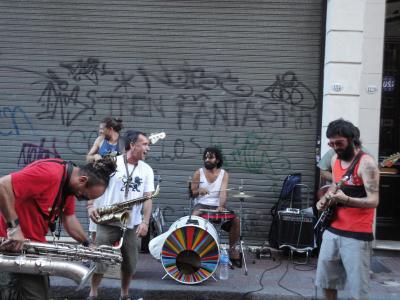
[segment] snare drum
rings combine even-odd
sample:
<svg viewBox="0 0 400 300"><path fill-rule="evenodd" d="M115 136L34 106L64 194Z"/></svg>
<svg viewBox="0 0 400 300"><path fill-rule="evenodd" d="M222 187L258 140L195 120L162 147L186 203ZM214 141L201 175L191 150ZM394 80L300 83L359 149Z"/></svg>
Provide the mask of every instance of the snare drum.
<svg viewBox="0 0 400 300"><path fill-rule="evenodd" d="M171 278L181 283L188 284L196 284L205 281L216 271L219 260L219 252L218 235L216 229L209 221L197 216L185 216L173 223L167 232L153 239L149 245L150 252L155 258L160 258L164 269Z"/></svg>
<svg viewBox="0 0 400 300"><path fill-rule="evenodd" d="M210 221L211 222L219 224L219 223L230 220L234 219L236 216L232 211L226 210L222 211L218 211L214 209L199 209L201 217Z"/></svg>

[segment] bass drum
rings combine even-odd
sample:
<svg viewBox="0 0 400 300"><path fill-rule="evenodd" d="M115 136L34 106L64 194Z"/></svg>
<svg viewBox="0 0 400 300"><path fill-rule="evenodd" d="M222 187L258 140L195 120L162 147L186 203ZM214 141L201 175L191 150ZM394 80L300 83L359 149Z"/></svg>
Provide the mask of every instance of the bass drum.
<svg viewBox="0 0 400 300"><path fill-rule="evenodd" d="M164 269L169 276L180 283L189 284L195 284L203 282L213 275L217 268L219 261L219 250L218 235L216 229L209 221L197 216L185 216L173 223L167 232L155 238L151 241L149 246L151 254L156 258L160 259Z"/></svg>

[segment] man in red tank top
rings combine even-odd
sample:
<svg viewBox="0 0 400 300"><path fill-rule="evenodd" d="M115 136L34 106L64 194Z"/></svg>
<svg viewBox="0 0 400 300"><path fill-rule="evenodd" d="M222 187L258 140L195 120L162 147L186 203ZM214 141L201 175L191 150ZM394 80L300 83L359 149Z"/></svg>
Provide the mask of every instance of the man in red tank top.
<svg viewBox="0 0 400 300"><path fill-rule="evenodd" d="M361 151L361 143L359 139L358 130L352 123L339 118L328 125L326 136L329 140L329 146L334 149L335 153L331 160L333 183L326 194L317 202L317 210L324 210L333 204L335 208L332 221L323 234L323 239L318 260L316 279L316 285L324 289L325 299L337 299L337 290L343 290L347 278L352 278L348 282L351 292L352 299L368 299L371 243L373 239L373 226L375 210L379 202L379 169L373 157ZM350 177L338 188L337 184L345 175Z"/></svg>

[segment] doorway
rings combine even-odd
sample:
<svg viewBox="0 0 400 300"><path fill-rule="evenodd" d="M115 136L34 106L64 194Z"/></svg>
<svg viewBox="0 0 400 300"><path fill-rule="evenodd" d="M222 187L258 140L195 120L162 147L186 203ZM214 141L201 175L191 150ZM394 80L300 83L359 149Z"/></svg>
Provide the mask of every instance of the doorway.
<svg viewBox="0 0 400 300"><path fill-rule="evenodd" d="M400 241L400 153L399 155L400 147L400 0L388 0L386 4L386 12L383 73L380 130L379 157L381 173L380 184L380 203L377 210L376 229L376 239L384 241Z"/></svg>

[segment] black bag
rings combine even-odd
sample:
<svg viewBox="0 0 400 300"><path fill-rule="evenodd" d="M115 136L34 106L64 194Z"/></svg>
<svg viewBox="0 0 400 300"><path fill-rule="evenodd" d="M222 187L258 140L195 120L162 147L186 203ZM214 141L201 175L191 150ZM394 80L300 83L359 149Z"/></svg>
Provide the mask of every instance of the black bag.
<svg viewBox="0 0 400 300"><path fill-rule="evenodd" d="M278 211L284 210L290 206L291 202L297 202L302 200L295 201L301 198L301 190L296 190L293 194L292 192L295 186L301 183L301 173L295 173L287 176L284 181L282 187L279 198L277 203L272 206L271 211L272 220L269 233L268 240L270 247L278 249L279 247L278 239L279 225L278 223L279 221Z"/></svg>

